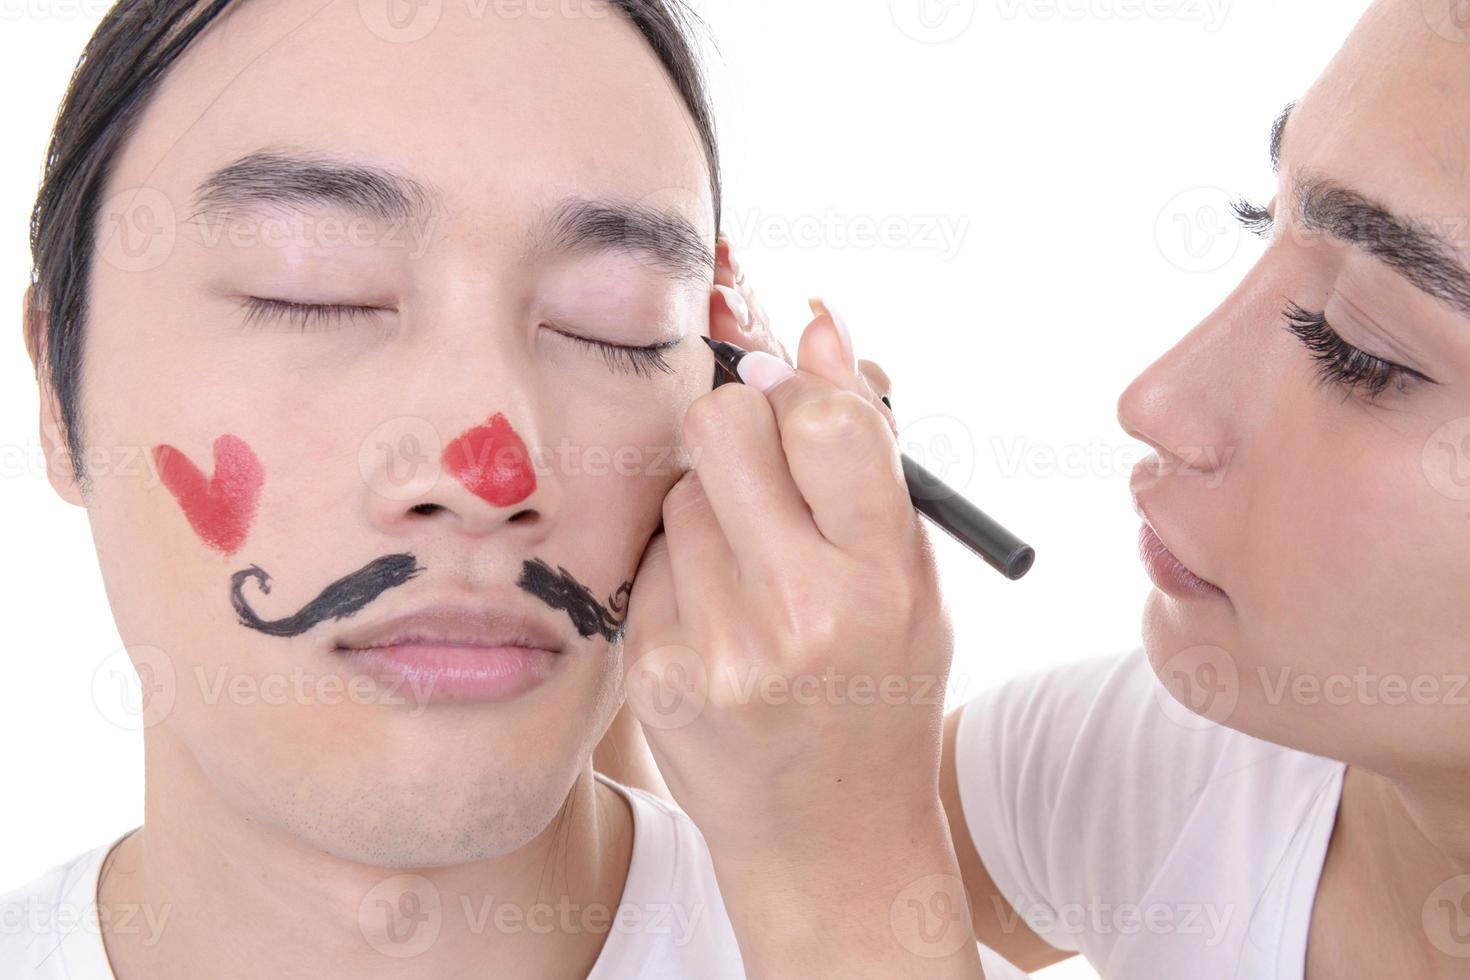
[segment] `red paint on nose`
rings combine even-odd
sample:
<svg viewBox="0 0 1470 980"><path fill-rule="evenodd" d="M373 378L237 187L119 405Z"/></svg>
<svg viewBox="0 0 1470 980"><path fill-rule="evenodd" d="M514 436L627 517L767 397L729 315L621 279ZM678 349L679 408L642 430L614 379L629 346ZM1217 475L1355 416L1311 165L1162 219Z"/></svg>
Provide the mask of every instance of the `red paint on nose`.
<svg viewBox="0 0 1470 980"><path fill-rule="evenodd" d="M535 490L536 481L529 454L524 443L502 414L497 413L484 424L470 429L446 446L442 458L443 468L477 496L498 507L507 507L522 501Z"/></svg>
<svg viewBox="0 0 1470 980"><path fill-rule="evenodd" d="M189 523L205 543L228 555L243 544L255 515L264 477L263 468L251 448L240 438L226 433L213 443L214 475L209 479L180 451L168 445L155 446L152 455L161 480L179 503Z"/></svg>

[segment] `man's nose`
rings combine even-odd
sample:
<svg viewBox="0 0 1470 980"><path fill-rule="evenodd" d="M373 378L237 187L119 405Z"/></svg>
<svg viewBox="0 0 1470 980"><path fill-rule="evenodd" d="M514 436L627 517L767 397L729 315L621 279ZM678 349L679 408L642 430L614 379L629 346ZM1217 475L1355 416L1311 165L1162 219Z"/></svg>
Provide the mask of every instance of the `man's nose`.
<svg viewBox="0 0 1470 980"><path fill-rule="evenodd" d="M532 535L543 533L561 507L562 489L554 474L539 466L535 444L517 430L509 410L492 411L448 436L423 418L404 418L398 426L388 425L359 454L371 495L369 507L374 523L389 533L402 533L429 520L471 536L484 536L507 524L516 524Z"/></svg>

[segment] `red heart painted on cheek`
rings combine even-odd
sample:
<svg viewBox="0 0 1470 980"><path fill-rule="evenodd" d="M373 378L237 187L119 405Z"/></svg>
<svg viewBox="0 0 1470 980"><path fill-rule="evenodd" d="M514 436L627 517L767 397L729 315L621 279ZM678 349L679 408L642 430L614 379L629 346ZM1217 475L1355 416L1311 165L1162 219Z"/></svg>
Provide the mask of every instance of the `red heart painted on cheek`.
<svg viewBox="0 0 1470 980"><path fill-rule="evenodd" d="M241 438L223 434L213 443L214 475L209 479L180 451L168 445L158 445L153 450L153 458L162 481L178 501L188 521L198 535L209 545L228 555L238 549L244 542L255 514L264 477L263 468L251 448Z"/></svg>
<svg viewBox="0 0 1470 980"><path fill-rule="evenodd" d="M470 429L446 446L442 456L442 464L445 470L477 496L496 506L503 507L510 506L528 497L536 488L536 479L525 444L502 413L497 413L483 425Z"/></svg>

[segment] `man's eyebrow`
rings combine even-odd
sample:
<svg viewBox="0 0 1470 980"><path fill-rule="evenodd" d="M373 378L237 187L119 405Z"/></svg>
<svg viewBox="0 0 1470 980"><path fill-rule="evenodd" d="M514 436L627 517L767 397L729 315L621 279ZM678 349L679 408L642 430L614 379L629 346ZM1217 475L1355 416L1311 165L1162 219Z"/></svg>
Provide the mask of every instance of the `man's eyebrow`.
<svg viewBox="0 0 1470 980"><path fill-rule="evenodd" d="M1279 173L1281 153L1285 128L1295 103L1291 102L1284 107L1274 121L1271 129L1269 150L1272 169L1273 173Z"/></svg>
<svg viewBox="0 0 1470 980"><path fill-rule="evenodd" d="M1423 292L1443 302L1462 314L1470 317L1470 271L1460 262L1456 246L1431 228L1400 217L1364 195L1318 175L1306 174L1297 179L1293 191L1296 213L1303 226L1355 246L1384 262Z"/></svg>
<svg viewBox="0 0 1470 980"><path fill-rule="evenodd" d="M333 206L379 221L427 222L439 207L439 194L429 185L388 169L367 164L337 160L321 154L290 150L261 149L247 154L211 172L196 187L189 221L210 214L264 213L281 209L302 209L313 206Z"/></svg>
<svg viewBox="0 0 1470 980"><path fill-rule="evenodd" d="M714 252L705 244L702 233L679 212L658 210L638 202L572 197L563 200L547 212L532 233L525 256L529 261L549 252L578 253L610 251L633 254L672 279L706 284L713 278L716 264Z"/></svg>
<svg viewBox="0 0 1470 980"><path fill-rule="evenodd" d="M432 185L383 167L335 159L324 154L288 149L262 149L247 154L209 173L196 187L190 221L209 214L231 215L330 206L382 222L398 221L424 227L443 211L442 194ZM660 210L635 201L581 198L573 195L548 208L528 236L521 258L529 263L550 253L622 252L639 256L645 263L670 278L704 283L714 276L716 257L692 222L677 212Z"/></svg>

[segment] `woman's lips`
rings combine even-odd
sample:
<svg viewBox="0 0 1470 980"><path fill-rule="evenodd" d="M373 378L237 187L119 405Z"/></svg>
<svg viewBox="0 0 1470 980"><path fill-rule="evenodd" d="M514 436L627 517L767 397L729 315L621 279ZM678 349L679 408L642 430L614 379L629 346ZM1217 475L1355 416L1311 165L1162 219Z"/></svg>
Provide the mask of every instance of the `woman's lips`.
<svg viewBox="0 0 1470 980"><path fill-rule="evenodd" d="M393 685L397 696L411 702L497 702L516 698L544 682L556 668L561 655L550 650L519 646L478 646L426 641L410 641L385 646L338 650L352 670L372 676L383 683Z"/></svg>
<svg viewBox="0 0 1470 980"><path fill-rule="evenodd" d="M1220 588L1198 576L1180 561L1164 544L1147 521L1141 525L1139 537L1139 549L1144 567L1154 584L1162 591L1177 598L1222 597L1226 594Z"/></svg>

